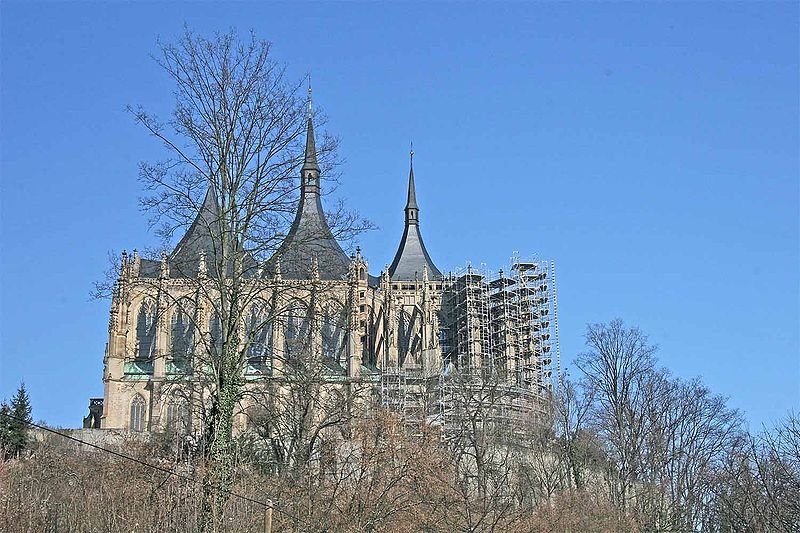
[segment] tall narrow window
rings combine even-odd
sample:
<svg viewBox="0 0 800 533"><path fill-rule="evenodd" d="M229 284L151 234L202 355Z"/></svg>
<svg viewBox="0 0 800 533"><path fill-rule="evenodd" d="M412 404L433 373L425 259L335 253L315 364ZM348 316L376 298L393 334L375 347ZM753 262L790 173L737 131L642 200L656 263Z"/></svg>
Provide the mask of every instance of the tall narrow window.
<svg viewBox="0 0 800 533"><path fill-rule="evenodd" d="M286 314L285 331L285 356L288 357L292 355L298 354L303 350L305 341L307 340L308 332L307 316L306 311L301 302L295 300L289 307Z"/></svg>
<svg viewBox="0 0 800 533"><path fill-rule="evenodd" d="M172 316L171 331L171 353L173 361L178 362L183 362L189 360L194 349L194 337L195 327L194 322L195 318L194 303L187 299L182 299L179 302Z"/></svg>
<svg viewBox="0 0 800 533"><path fill-rule="evenodd" d="M266 364L271 356L272 340L272 322L268 306L264 301L258 300L252 305L246 321L246 338L249 343L247 352L248 358L252 364L257 364L261 365Z"/></svg>
<svg viewBox="0 0 800 533"><path fill-rule="evenodd" d="M167 431L180 435L184 435L188 433L190 429L190 425L191 421L190 414L186 400L177 396L170 399L167 405L166 420L166 427Z"/></svg>
<svg viewBox="0 0 800 533"><path fill-rule="evenodd" d="M146 404L144 399L141 395L137 394L131 402L130 413L130 430L138 432L144 431L145 427Z"/></svg>
<svg viewBox="0 0 800 533"><path fill-rule="evenodd" d="M153 358L155 348L156 322L156 304L152 299L146 298L141 303L137 317L136 333L137 345L136 358L142 360L148 360Z"/></svg>
<svg viewBox="0 0 800 533"><path fill-rule="evenodd" d="M221 318L218 312L214 310L209 321L209 331L211 338L210 348L212 357L221 355L223 344L223 327Z"/></svg>
<svg viewBox="0 0 800 533"><path fill-rule="evenodd" d="M402 367L409 353L409 349L411 342L412 330L411 317L407 311L401 309L398 314L398 330L397 334L398 348L398 364Z"/></svg>
<svg viewBox="0 0 800 533"><path fill-rule="evenodd" d="M340 363L344 363L345 339L345 321L347 317L343 311L342 306L336 302L330 301L322 309L322 356Z"/></svg>

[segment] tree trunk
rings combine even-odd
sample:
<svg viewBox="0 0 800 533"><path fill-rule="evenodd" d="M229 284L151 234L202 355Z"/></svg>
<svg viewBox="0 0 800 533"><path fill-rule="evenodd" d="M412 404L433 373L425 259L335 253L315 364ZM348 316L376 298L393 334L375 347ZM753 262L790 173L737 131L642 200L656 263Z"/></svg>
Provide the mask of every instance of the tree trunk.
<svg viewBox="0 0 800 533"><path fill-rule="evenodd" d="M205 524L213 523L215 528L221 522L228 497L228 492L232 487L234 479L233 426L234 411L238 400L239 393L237 381L239 377L231 373L239 367L228 363L239 357L235 347L235 343L229 342L224 348L224 361L220 369L220 373L217 408L214 413L212 422L213 432L208 461L207 478L204 491L205 501L204 506Z"/></svg>

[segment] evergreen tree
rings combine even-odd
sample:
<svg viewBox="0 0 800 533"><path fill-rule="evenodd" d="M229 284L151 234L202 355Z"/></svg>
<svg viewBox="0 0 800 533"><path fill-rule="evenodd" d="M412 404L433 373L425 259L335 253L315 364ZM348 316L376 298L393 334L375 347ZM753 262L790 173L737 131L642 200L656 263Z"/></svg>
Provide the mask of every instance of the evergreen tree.
<svg viewBox="0 0 800 533"><path fill-rule="evenodd" d="M10 455L8 451L10 447L12 429L11 425L13 421L10 417L13 413L10 407L5 401L0 404L0 460L5 460Z"/></svg>
<svg viewBox="0 0 800 533"><path fill-rule="evenodd" d="M18 457L27 445L27 436L28 424L32 422L30 399L22 382L9 405L4 402L0 406L0 447L4 459Z"/></svg>

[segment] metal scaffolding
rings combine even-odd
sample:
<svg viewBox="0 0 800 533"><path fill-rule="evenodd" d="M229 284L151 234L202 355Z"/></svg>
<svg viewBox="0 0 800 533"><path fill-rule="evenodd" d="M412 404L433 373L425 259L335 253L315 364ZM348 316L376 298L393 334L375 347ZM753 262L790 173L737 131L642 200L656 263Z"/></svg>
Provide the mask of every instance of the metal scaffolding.
<svg viewBox="0 0 800 533"><path fill-rule="evenodd" d="M550 277L552 300L553 319L555 339L556 367L556 378L555 383L558 388L563 384L563 378L561 364L560 342L559 333L558 310L558 304L555 262L553 259L550 263Z"/></svg>
<svg viewBox="0 0 800 533"><path fill-rule="evenodd" d="M385 368L381 374L381 400L383 407L399 414L411 425L426 419L441 426L443 439L455 434L465 417L480 411L481 423L510 432L522 431L524 419L543 415L549 411L549 399L553 389L551 351L558 353L555 266L551 261L538 259L524 260L514 255L508 268L495 273L470 266L449 275L441 282L439 329L442 369L438 374L423 374L419 368ZM560 375L560 359L556 373Z"/></svg>
<svg viewBox="0 0 800 533"><path fill-rule="evenodd" d="M381 380L380 397L382 407L398 414L409 424L416 425L426 419L430 414L428 395L432 378L421 373L419 369L404 369L393 367L381 371Z"/></svg>
<svg viewBox="0 0 800 533"><path fill-rule="evenodd" d="M489 291L485 273L479 272L469 265L464 272L450 275L443 286L443 296L444 320L441 327L445 330L444 337L448 338L447 351L443 351L444 362L452 364L455 368L470 372L493 367L490 327L490 312L488 298Z"/></svg>
<svg viewBox="0 0 800 533"><path fill-rule="evenodd" d="M407 401L408 388L406 371L396 367L390 367L385 369L381 373L381 403L383 407L389 410L401 413L405 412Z"/></svg>
<svg viewBox="0 0 800 533"><path fill-rule="evenodd" d="M442 355L445 369L439 380L439 417L444 428L450 426L464 406L459 406L455 387L479 389L484 393L490 388L490 397L499 398L484 414L495 422L507 423L531 413L544 413L553 387L551 367L552 331L557 331L555 302L554 267L550 261L534 259L525 261L515 255L508 270L501 270L496 274L468 266L465 270L448 276L443 285L441 323Z"/></svg>
<svg viewBox="0 0 800 533"><path fill-rule="evenodd" d="M553 301L551 297L552 283L549 279L550 265L546 260L523 261L518 257L513 257L511 267L515 283L512 292L519 313L516 328L519 341L517 356L517 367L516 378L518 386L535 389L543 394L552 390L551 373L551 322L555 319L552 310Z"/></svg>

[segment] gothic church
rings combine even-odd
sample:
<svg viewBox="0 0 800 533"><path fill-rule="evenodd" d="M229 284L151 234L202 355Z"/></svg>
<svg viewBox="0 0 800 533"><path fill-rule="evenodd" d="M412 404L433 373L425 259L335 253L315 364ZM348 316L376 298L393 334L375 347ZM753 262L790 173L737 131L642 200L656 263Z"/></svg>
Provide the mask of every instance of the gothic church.
<svg viewBox="0 0 800 533"><path fill-rule="evenodd" d="M432 260L422 237L411 151L404 230L391 265L377 276L370 275L368 262L360 250L348 257L334 236L322 205L312 114L308 114L304 163L300 171L300 196L294 222L273 256L262 265L244 265L259 280L267 280L245 314L242 341L247 343L242 373L248 387L261 387L265 381L280 379L280 368L292 354L304 349L316 354L325 379L333 384L357 381L371 385L375 396L388 408L434 421L446 418L448 378L458 372L493 377L514 393L513 409L541 409L551 389L551 334L556 328L554 269L548 261L514 259L508 270L492 274L471 269L444 275ZM219 203L211 186L195 219L172 252L159 261L122 253L119 278L112 300L103 376L105 397L92 400L84 426L151 432L176 424L192 425L187 402L169 391L175 383L202 372L198 351L212 350L223 324L199 288L220 278L211 221L218 217ZM422 389L438 391L438 399L422 407L419 398ZM318 328L309 328L311 314L321 317Z"/></svg>

